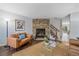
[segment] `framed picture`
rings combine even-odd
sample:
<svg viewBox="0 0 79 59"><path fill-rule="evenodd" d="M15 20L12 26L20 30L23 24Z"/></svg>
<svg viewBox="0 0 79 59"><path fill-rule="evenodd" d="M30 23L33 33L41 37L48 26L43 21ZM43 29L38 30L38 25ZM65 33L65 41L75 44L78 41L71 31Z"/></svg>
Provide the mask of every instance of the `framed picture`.
<svg viewBox="0 0 79 59"><path fill-rule="evenodd" d="M15 30L17 31L21 31L25 30L25 21L23 20L15 20Z"/></svg>

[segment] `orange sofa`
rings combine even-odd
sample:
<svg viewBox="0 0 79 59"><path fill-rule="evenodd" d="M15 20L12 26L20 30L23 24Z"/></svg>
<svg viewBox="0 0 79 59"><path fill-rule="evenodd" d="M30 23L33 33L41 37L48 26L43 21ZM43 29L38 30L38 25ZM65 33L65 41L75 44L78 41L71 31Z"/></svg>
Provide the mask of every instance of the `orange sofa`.
<svg viewBox="0 0 79 59"><path fill-rule="evenodd" d="M18 48L25 44L25 43L29 42L31 45L32 41L31 43L32 39L31 41L32 37L32 35L28 34L25 32L21 33L19 33L11 34L8 38L8 46L14 48ZM19 34L25 34L26 36L27 37L21 40L19 40Z"/></svg>

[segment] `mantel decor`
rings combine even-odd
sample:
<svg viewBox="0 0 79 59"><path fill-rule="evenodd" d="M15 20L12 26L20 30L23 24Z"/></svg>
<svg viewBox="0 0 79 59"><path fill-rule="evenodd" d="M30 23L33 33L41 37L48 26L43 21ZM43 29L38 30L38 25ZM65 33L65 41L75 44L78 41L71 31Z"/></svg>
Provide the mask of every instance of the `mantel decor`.
<svg viewBox="0 0 79 59"><path fill-rule="evenodd" d="M25 30L25 21L23 20L15 20L15 30L17 31L21 31Z"/></svg>

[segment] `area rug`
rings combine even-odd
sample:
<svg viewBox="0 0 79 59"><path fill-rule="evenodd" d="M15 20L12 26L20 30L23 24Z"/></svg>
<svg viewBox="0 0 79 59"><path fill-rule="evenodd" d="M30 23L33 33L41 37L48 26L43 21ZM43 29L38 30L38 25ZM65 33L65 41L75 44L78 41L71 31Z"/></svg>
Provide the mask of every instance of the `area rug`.
<svg viewBox="0 0 79 59"><path fill-rule="evenodd" d="M61 47L58 46L54 48L48 48L43 45L44 42L39 42L41 43L38 43L34 45L24 49L20 51L16 52L13 54L11 55L16 56L64 56L68 55L67 50L68 49L63 48L60 46Z"/></svg>

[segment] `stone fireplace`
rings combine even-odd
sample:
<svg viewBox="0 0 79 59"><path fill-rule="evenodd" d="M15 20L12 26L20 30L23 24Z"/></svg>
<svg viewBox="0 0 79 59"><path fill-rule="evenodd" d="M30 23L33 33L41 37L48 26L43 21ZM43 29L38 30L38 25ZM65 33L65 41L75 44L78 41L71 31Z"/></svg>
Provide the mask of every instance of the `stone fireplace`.
<svg viewBox="0 0 79 59"><path fill-rule="evenodd" d="M37 38L43 37L42 38L46 35L49 35L49 19L33 19L32 25L33 29L32 32L33 30L33 36Z"/></svg>

